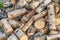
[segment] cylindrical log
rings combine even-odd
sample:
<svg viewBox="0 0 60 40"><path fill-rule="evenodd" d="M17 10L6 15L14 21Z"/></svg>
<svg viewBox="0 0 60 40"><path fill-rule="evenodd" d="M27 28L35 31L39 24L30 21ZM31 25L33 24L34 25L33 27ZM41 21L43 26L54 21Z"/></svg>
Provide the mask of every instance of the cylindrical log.
<svg viewBox="0 0 60 40"><path fill-rule="evenodd" d="M48 5L48 9L49 7L48 11L49 23L49 29L53 29L56 30L55 21L55 14L54 7L54 3L50 3L52 4Z"/></svg>
<svg viewBox="0 0 60 40"><path fill-rule="evenodd" d="M59 3L59 0L51 0L54 1L52 2Z"/></svg>
<svg viewBox="0 0 60 40"><path fill-rule="evenodd" d="M56 13L56 18L60 18L60 13L58 13L57 15Z"/></svg>
<svg viewBox="0 0 60 40"><path fill-rule="evenodd" d="M22 29L24 25L24 23L20 22L19 25L20 28Z"/></svg>
<svg viewBox="0 0 60 40"><path fill-rule="evenodd" d="M2 26L4 31L7 35L11 34L13 31L13 30L11 26L7 20L8 19L2 19L1 21L3 26Z"/></svg>
<svg viewBox="0 0 60 40"><path fill-rule="evenodd" d="M34 35L35 31L36 33L36 29L32 24L32 26L28 28L27 33L27 34L29 37L33 35Z"/></svg>
<svg viewBox="0 0 60 40"><path fill-rule="evenodd" d="M50 33L48 33L53 35L55 34L58 34L58 31L54 30L50 30Z"/></svg>
<svg viewBox="0 0 60 40"><path fill-rule="evenodd" d="M4 32L0 30L0 40L7 40L7 36L8 37Z"/></svg>
<svg viewBox="0 0 60 40"><path fill-rule="evenodd" d="M26 14L26 17L30 17L35 14L35 10L32 10Z"/></svg>
<svg viewBox="0 0 60 40"><path fill-rule="evenodd" d="M26 34L20 29L19 28L14 31L14 32L19 39L20 40L28 40L28 38Z"/></svg>
<svg viewBox="0 0 60 40"><path fill-rule="evenodd" d="M43 28L38 31L41 32L43 34L47 34L49 30L47 26Z"/></svg>
<svg viewBox="0 0 60 40"><path fill-rule="evenodd" d="M55 34L57 35L51 35L47 36L47 40L54 40L58 38L60 38L60 34Z"/></svg>
<svg viewBox="0 0 60 40"><path fill-rule="evenodd" d="M44 0L44 6L46 6L52 2L52 0Z"/></svg>
<svg viewBox="0 0 60 40"><path fill-rule="evenodd" d="M8 12L8 18L10 19L20 16L25 14L26 10L25 8L21 9L18 9L11 12Z"/></svg>
<svg viewBox="0 0 60 40"><path fill-rule="evenodd" d="M24 0L27 2L31 2L33 0Z"/></svg>
<svg viewBox="0 0 60 40"><path fill-rule="evenodd" d="M25 0L19 0L18 5L22 7L25 6L26 2Z"/></svg>
<svg viewBox="0 0 60 40"><path fill-rule="evenodd" d="M59 7L57 3L55 6L55 12L57 15L59 11Z"/></svg>
<svg viewBox="0 0 60 40"><path fill-rule="evenodd" d="M22 29L24 32L32 25L33 21L33 19L31 17L30 20L24 25Z"/></svg>
<svg viewBox="0 0 60 40"><path fill-rule="evenodd" d="M60 30L60 24L55 27L59 30Z"/></svg>
<svg viewBox="0 0 60 40"><path fill-rule="evenodd" d="M11 2L10 4L9 0L4 0L6 1L3 0L4 2L3 1L4 5L3 5L5 8L11 6Z"/></svg>
<svg viewBox="0 0 60 40"><path fill-rule="evenodd" d="M40 33L36 33L34 36L34 40L45 40L46 38L46 36L41 36Z"/></svg>
<svg viewBox="0 0 60 40"><path fill-rule="evenodd" d="M39 5L38 9L37 7L35 11L38 13L41 13L44 9L45 8L43 3L40 5Z"/></svg>
<svg viewBox="0 0 60 40"><path fill-rule="evenodd" d="M59 25L60 23L60 19L59 18L55 18L55 25Z"/></svg>
<svg viewBox="0 0 60 40"><path fill-rule="evenodd" d="M10 0L10 1L14 6L16 2L16 0Z"/></svg>
<svg viewBox="0 0 60 40"><path fill-rule="evenodd" d="M36 20L46 15L47 14L47 10L45 10L40 13L33 16L33 19Z"/></svg>
<svg viewBox="0 0 60 40"><path fill-rule="evenodd" d="M7 40L18 40L18 38L13 34L11 34L8 38Z"/></svg>
<svg viewBox="0 0 60 40"><path fill-rule="evenodd" d="M11 19L10 18L9 22L13 28L17 28L19 24L19 22L15 20Z"/></svg>
<svg viewBox="0 0 60 40"><path fill-rule="evenodd" d="M31 2L29 6L30 6L31 9L36 9L38 6L40 4L44 1L42 0L35 1L35 0Z"/></svg>
<svg viewBox="0 0 60 40"><path fill-rule="evenodd" d="M42 37L34 37L34 40L45 40L45 36L40 36Z"/></svg>
<svg viewBox="0 0 60 40"><path fill-rule="evenodd" d="M24 23L28 21L31 16L35 14L35 11L33 10L27 13L27 14L22 17L21 21Z"/></svg>

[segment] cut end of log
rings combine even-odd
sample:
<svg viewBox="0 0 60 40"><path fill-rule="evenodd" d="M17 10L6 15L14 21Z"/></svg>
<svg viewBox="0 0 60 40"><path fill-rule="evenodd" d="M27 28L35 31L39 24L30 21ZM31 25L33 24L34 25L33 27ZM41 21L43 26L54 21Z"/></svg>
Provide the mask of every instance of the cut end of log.
<svg viewBox="0 0 60 40"><path fill-rule="evenodd" d="M19 39L22 40L28 40L28 37L25 35L24 35Z"/></svg>
<svg viewBox="0 0 60 40"><path fill-rule="evenodd" d="M41 29L44 28L45 24L46 23L42 20L37 20L34 24L34 25L37 29Z"/></svg>

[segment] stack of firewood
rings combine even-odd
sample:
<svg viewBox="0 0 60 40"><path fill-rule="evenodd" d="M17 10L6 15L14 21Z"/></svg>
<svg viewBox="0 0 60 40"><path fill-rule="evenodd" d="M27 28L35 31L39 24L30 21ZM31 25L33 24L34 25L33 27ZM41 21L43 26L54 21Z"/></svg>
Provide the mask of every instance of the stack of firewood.
<svg viewBox="0 0 60 40"><path fill-rule="evenodd" d="M2 30L0 32L0 40L60 40L60 0L10 0L6 2L4 2L4 9L3 7L4 11L3 10L0 10L1 11L3 11L3 13L6 13L7 17L6 18L2 18L0 21L0 25L2 28Z"/></svg>

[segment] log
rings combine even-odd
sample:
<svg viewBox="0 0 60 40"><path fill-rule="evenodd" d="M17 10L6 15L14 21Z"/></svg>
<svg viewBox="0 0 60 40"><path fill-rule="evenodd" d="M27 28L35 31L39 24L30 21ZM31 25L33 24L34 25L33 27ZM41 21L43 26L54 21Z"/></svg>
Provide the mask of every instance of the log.
<svg viewBox="0 0 60 40"><path fill-rule="evenodd" d="M34 40L45 40L45 36L40 36L42 37L34 37Z"/></svg>
<svg viewBox="0 0 60 40"><path fill-rule="evenodd" d="M51 35L47 36L47 40L54 40L58 38L60 38L60 34L55 34L57 35Z"/></svg>
<svg viewBox="0 0 60 40"><path fill-rule="evenodd" d="M20 22L19 25L20 29L22 29L24 25L24 23Z"/></svg>
<svg viewBox="0 0 60 40"><path fill-rule="evenodd" d="M8 38L7 40L18 40L18 38L14 35L16 34L11 34Z"/></svg>
<svg viewBox="0 0 60 40"><path fill-rule="evenodd" d="M48 9L49 7L48 11L49 23L49 29L53 29L56 30L55 21L55 14L54 7L54 3L50 3L52 4L48 5Z"/></svg>
<svg viewBox="0 0 60 40"><path fill-rule="evenodd" d="M15 0L10 0L10 1L14 6L16 2Z"/></svg>
<svg viewBox="0 0 60 40"><path fill-rule="evenodd" d="M32 25L33 21L33 19L31 17L30 20L24 25L22 29L24 32Z"/></svg>
<svg viewBox="0 0 60 40"><path fill-rule="evenodd" d="M45 8L47 5L51 3L51 0L46 0L40 5L39 6L36 10L37 13L41 13Z"/></svg>
<svg viewBox="0 0 60 40"><path fill-rule="evenodd" d="M44 2L44 6L45 6L49 5L52 1L53 0L45 0Z"/></svg>
<svg viewBox="0 0 60 40"><path fill-rule="evenodd" d="M59 0L51 0L54 1L52 2L59 3Z"/></svg>
<svg viewBox="0 0 60 40"><path fill-rule="evenodd" d="M13 28L17 28L19 24L19 22L15 20L11 19L10 18L9 22Z"/></svg>
<svg viewBox="0 0 60 40"><path fill-rule="evenodd" d="M58 18L56 18L55 21L55 25L59 25L60 23L60 19Z"/></svg>
<svg viewBox="0 0 60 40"><path fill-rule="evenodd" d="M2 19L1 21L3 26L2 26L4 31L7 35L11 34L13 31L12 27L7 20L8 19Z"/></svg>
<svg viewBox="0 0 60 40"><path fill-rule="evenodd" d="M29 37L35 34L36 30L36 29L33 25L29 27L27 31L27 33L28 37Z"/></svg>
<svg viewBox="0 0 60 40"><path fill-rule="evenodd" d="M59 11L59 7L57 3L55 6L55 12L57 15Z"/></svg>
<svg viewBox="0 0 60 40"><path fill-rule="evenodd" d="M47 10L45 10L40 13L33 16L34 21L35 21L40 18L41 18L47 14Z"/></svg>
<svg viewBox="0 0 60 40"><path fill-rule="evenodd" d="M57 27L56 28L59 30L60 30L60 24L55 26Z"/></svg>
<svg viewBox="0 0 60 40"><path fill-rule="evenodd" d="M6 1L2 3L5 5L2 5L6 8L12 5L11 4L9 1L10 0L6 0Z"/></svg>
<svg viewBox="0 0 60 40"><path fill-rule="evenodd" d="M59 33L57 32L59 31L54 30L50 30L50 33L48 33L54 35Z"/></svg>
<svg viewBox="0 0 60 40"><path fill-rule="evenodd" d="M60 18L60 13L58 13L57 15L56 13L56 18Z"/></svg>
<svg viewBox="0 0 60 40"><path fill-rule="evenodd" d="M34 36L34 40L45 40L46 38L45 34L44 36L38 35L41 33L36 33Z"/></svg>
<svg viewBox="0 0 60 40"><path fill-rule="evenodd" d="M7 36L8 37L4 32L0 30L0 40L7 40Z"/></svg>
<svg viewBox="0 0 60 40"><path fill-rule="evenodd" d="M33 0L24 0L27 2L31 2Z"/></svg>
<svg viewBox="0 0 60 40"><path fill-rule="evenodd" d="M44 10L45 7L43 3L40 5L39 5L38 9L37 7L35 11L39 14L40 13Z"/></svg>
<svg viewBox="0 0 60 40"><path fill-rule="evenodd" d="M23 9L18 9L11 12L8 12L8 18L10 19L20 16L25 14L26 10L25 8L21 8Z"/></svg>
<svg viewBox="0 0 60 40"><path fill-rule="evenodd" d="M28 21L31 16L35 14L35 10L33 10L29 12L21 18L21 21L24 23Z"/></svg>
<svg viewBox="0 0 60 40"><path fill-rule="evenodd" d="M20 40L28 40L28 37L21 29L17 28L14 32L19 39Z"/></svg>
<svg viewBox="0 0 60 40"><path fill-rule="evenodd" d="M31 9L36 9L39 5L40 4L44 1L42 0L35 1L35 0L31 2L29 6L30 6Z"/></svg>
<svg viewBox="0 0 60 40"><path fill-rule="evenodd" d="M38 31L41 32L43 34L47 34L49 30L47 25L46 27L43 28Z"/></svg>
<svg viewBox="0 0 60 40"><path fill-rule="evenodd" d="M18 5L22 7L25 6L26 2L25 0L19 0Z"/></svg>
<svg viewBox="0 0 60 40"><path fill-rule="evenodd" d="M37 29L41 29L45 27L45 22L43 20L39 19L36 21L35 21L34 25Z"/></svg>

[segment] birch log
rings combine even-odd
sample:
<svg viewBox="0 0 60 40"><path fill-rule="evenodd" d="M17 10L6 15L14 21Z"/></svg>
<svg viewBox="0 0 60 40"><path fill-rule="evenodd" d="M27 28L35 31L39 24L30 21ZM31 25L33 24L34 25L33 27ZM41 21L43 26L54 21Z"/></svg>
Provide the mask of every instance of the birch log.
<svg viewBox="0 0 60 40"><path fill-rule="evenodd" d="M8 37L4 32L0 30L0 40L7 40L7 36Z"/></svg>
<svg viewBox="0 0 60 40"><path fill-rule="evenodd" d="M44 1L43 0L39 0L35 1L35 0L31 2L29 6L30 6L31 9L36 9L39 5L40 4Z"/></svg>
<svg viewBox="0 0 60 40"><path fill-rule="evenodd" d="M20 40L28 40L28 37L27 36L21 29L17 28L14 32L19 39Z"/></svg>
<svg viewBox="0 0 60 40"><path fill-rule="evenodd" d="M18 38L13 34L11 34L8 38L7 40L18 40Z"/></svg>
<svg viewBox="0 0 60 40"><path fill-rule="evenodd" d="M35 10L33 10L29 12L21 18L21 21L24 23L28 21L30 17L34 15L35 14Z"/></svg>
<svg viewBox="0 0 60 40"><path fill-rule="evenodd" d="M3 26L2 26L4 31L7 35L11 34L13 31L13 30L11 26L7 20L8 19L2 19L1 21Z"/></svg>
<svg viewBox="0 0 60 40"><path fill-rule="evenodd" d="M41 18L47 14L47 10L45 10L40 13L33 16L33 18L35 21L40 18Z"/></svg>
<svg viewBox="0 0 60 40"><path fill-rule="evenodd" d="M48 11L49 23L49 29L53 29L56 30L55 21L55 14L54 7L54 3L49 5L48 4L48 9L49 7Z"/></svg>
<svg viewBox="0 0 60 40"><path fill-rule="evenodd" d="M24 32L32 25L33 21L33 19L31 17L30 20L24 25L22 29Z"/></svg>
<svg viewBox="0 0 60 40"><path fill-rule="evenodd" d="M20 16L25 14L26 10L25 8L21 9L18 9L11 12L8 12L8 18L10 19Z"/></svg>
<svg viewBox="0 0 60 40"><path fill-rule="evenodd" d="M27 31L27 33L28 37L32 36L32 34L33 36L36 31L36 29L33 25L29 27Z"/></svg>
<svg viewBox="0 0 60 40"><path fill-rule="evenodd" d="M47 36L47 40L54 40L58 38L60 38L60 34L55 34L57 35L51 35Z"/></svg>

